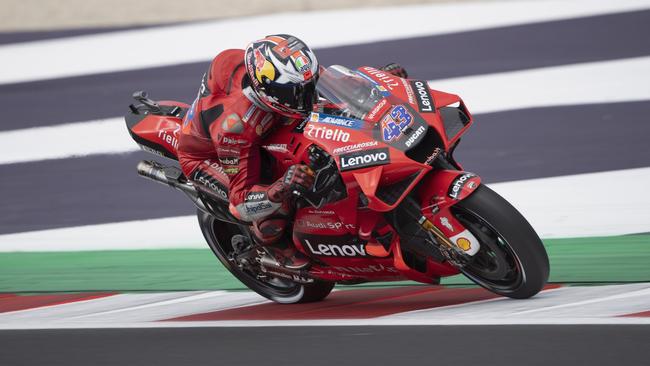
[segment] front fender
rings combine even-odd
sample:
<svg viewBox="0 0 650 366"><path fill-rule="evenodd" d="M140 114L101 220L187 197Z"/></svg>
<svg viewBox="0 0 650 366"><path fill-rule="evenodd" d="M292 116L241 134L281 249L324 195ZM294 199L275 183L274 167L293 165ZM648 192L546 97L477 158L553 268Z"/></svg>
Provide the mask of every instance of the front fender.
<svg viewBox="0 0 650 366"><path fill-rule="evenodd" d="M481 178L473 173L463 171L449 170L432 170L420 183L419 195L422 207L436 205L440 208L446 208L464 199L477 189L481 182Z"/></svg>
<svg viewBox="0 0 650 366"><path fill-rule="evenodd" d="M469 255L477 254L480 244L475 236L463 226L452 214L450 207L471 195L481 184L480 177L470 172L450 170L436 170L429 173L421 182L418 191L422 214L436 226L446 237Z"/></svg>

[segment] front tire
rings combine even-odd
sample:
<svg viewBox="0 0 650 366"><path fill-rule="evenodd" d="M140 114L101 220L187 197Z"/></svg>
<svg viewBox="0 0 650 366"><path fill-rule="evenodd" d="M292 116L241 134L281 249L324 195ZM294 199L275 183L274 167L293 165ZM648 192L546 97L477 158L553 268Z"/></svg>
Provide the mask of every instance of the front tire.
<svg viewBox="0 0 650 366"><path fill-rule="evenodd" d="M545 249L540 238L528 222L511 204L485 185L480 185L471 195L451 208L452 213L480 242L481 248L460 271L478 285L500 295L520 299L528 298L538 293L546 285L549 275L549 260Z"/></svg>
<svg viewBox="0 0 650 366"><path fill-rule="evenodd" d="M205 239L215 255L225 267L239 280L250 289L262 296L278 303L285 304L303 303L320 301L329 295L335 284L331 282L318 281L308 284L297 283L281 278L260 279L256 274L240 268L231 258L232 251L231 240L232 236L239 234L248 235L247 228L241 225L229 224L218 220L208 213L197 210L198 221Z"/></svg>

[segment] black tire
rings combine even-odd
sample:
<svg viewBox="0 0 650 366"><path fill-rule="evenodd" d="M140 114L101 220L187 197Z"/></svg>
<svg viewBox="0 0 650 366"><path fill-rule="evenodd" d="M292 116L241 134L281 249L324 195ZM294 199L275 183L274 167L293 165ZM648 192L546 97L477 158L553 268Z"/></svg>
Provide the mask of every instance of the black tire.
<svg viewBox="0 0 650 366"><path fill-rule="evenodd" d="M549 275L549 260L541 239L525 218L506 200L486 186L481 185L471 195L451 208L453 215L480 241L481 249L472 258L469 264L460 271L477 284L497 294L518 299L528 298L538 293L546 285Z"/></svg>
<svg viewBox="0 0 650 366"><path fill-rule="evenodd" d="M211 215L200 210L197 210L198 221L205 239L215 255L225 267L239 280L250 289L262 296L281 304L289 304L313 302L320 301L327 297L336 283L319 281L308 284L302 284L293 282L286 279L275 278L270 281L264 281L258 278L253 274L239 268L234 262L229 259L229 255L232 251L231 240L232 236L239 234L248 235L246 227L240 225L230 224L217 220Z"/></svg>

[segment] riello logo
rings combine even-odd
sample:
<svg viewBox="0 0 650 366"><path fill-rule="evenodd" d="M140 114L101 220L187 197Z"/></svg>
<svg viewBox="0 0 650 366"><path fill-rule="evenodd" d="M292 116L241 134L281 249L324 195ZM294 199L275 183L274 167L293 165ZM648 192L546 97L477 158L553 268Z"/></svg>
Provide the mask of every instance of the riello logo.
<svg viewBox="0 0 650 366"><path fill-rule="evenodd" d="M340 142L348 142L350 138L350 134L340 129L336 128L332 129L327 127L316 127L312 124L308 125L307 136L311 138L322 139L330 140Z"/></svg>

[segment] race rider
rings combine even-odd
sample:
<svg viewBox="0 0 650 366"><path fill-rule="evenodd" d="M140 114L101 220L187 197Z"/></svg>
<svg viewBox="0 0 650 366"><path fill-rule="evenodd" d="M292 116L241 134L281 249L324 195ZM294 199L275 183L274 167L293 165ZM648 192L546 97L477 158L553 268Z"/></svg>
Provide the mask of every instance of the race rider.
<svg viewBox="0 0 650 366"><path fill-rule="evenodd" d="M320 69L314 52L298 38L288 35L272 35L248 44L246 50L230 49L222 52L215 57L203 79L197 96L184 119L178 147L179 161L184 173L198 189L212 199L229 201L229 210L236 218L250 223L254 240L272 251L274 257L287 268L300 269L308 265L308 260L293 247L289 240L281 240L293 210L290 199L293 191L310 188L314 181L313 171L306 165L298 164L290 166L281 178L268 185L260 184L263 173L260 147L264 138L276 125L305 119L318 99L316 85ZM391 64L383 69L406 78L406 73L399 65ZM248 239L238 235L233 240L233 247Z"/></svg>

